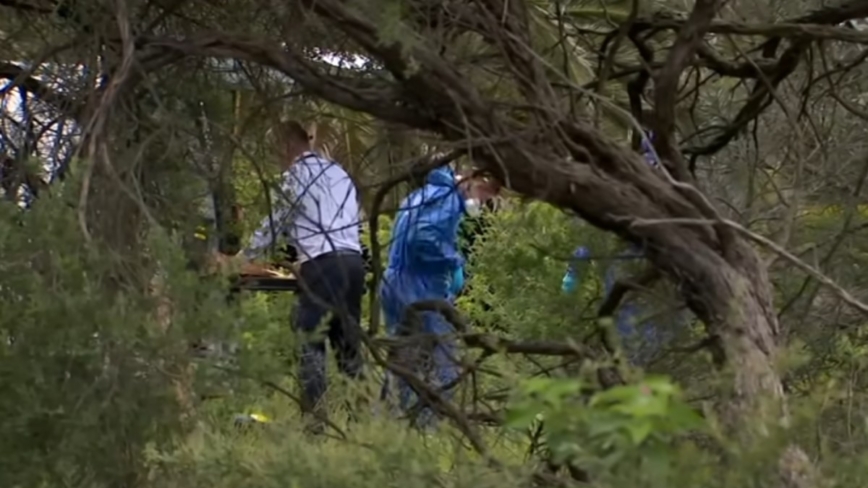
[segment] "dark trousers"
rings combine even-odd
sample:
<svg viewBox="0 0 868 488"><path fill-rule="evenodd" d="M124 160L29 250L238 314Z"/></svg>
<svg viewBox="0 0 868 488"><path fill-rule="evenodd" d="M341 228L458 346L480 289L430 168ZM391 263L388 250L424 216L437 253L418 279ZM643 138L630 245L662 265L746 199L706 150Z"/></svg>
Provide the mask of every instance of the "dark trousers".
<svg viewBox="0 0 868 488"><path fill-rule="evenodd" d="M325 341L322 336L312 335L328 316L326 335L336 355L340 371L351 378L360 378L362 371L361 344L362 332L360 325L362 296L364 292L365 269L361 254L350 251L337 251L319 256L302 264L300 271L301 290L294 312L293 323L295 330L303 335L302 341L299 378L302 388L302 408L305 413L312 412L320 402L327 388L325 365Z"/></svg>

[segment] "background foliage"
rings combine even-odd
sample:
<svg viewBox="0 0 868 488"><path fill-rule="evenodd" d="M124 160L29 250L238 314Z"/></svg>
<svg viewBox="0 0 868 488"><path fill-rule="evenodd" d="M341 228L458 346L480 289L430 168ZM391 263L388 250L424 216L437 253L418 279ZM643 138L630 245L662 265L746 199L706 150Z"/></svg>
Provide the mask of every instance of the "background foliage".
<svg viewBox="0 0 868 488"><path fill-rule="evenodd" d="M782 331L775 365L788 401L788 423L742 414L735 432L719 414L732 399L732 371L717 368L715 337L696 317L645 369L628 366L600 330L611 329L611 318L600 313L603 273L626 242L550 204L510 193L469 256L469 284L456 306L472 327L462 352L469 371L455 399L460 416L443 421L435 432L409 432L404 421L388 417L377 400L383 371L371 358L368 379L352 386L331 375L329 435L315 439L304 433L295 400L294 338L288 326L293 297L249 295L227 302L228 277L204 273L205 257L217 247L231 253L269 210L269 193L278 175L269 126L289 116L309 123L319 149L343 164L357 181L367 215L382 211L374 235L382 246L378 261L385 263L392 212L418 179L403 177L421 156L475 142L445 139L389 117L389 110L437 98L381 89L398 78L391 65L310 3L112 1L108 2L0 1L0 183L0 485L12 487L95 487L378 486L519 487L591 484L599 487L866 486L868 462L868 347L864 313L847 306L838 290L865 299L866 149L864 2L775 1L731 4L720 10L683 75L674 110L676 141L695 173L695 183L726 218L770 239L835 282L825 287L777 252L761 249ZM595 122L602 135L627 148L633 128L626 113L638 118L631 96L650 101L654 90L635 82L662 64L694 2L522 1L529 18L528 45L564 114ZM430 69L413 49L436 49L489 102L521 123L533 119L514 64L480 34L423 2L337 2L374 17L380 41L399 42L412 70ZM686 303L672 277L630 296L654 311L682 310ZM582 287L568 296L559 289L569 256L579 243L601 258L579 264ZM823 479L810 485L780 481L780 465L795 473L805 468L786 455L790 446L799 445ZM200 339L239 346L233 357L192 358L187 344ZM317 76L292 71L264 48L276 44L315 68ZM262 412L273 422L237 428L236 414ZM614 199L636 172L629 168L609 181ZM336 79L354 96L344 103L328 103ZM638 27L654 60L643 59L642 42L617 34ZM763 56L760 48L776 41L791 55ZM342 404L359 399L356 422L348 422ZM370 289L365 302L365 325L377 313ZM136 59L126 72L124 45L131 46ZM769 434L758 439L739 435L755 428ZM204 224L211 241L192 238ZM605 375L615 373L625 381L607 385Z"/></svg>

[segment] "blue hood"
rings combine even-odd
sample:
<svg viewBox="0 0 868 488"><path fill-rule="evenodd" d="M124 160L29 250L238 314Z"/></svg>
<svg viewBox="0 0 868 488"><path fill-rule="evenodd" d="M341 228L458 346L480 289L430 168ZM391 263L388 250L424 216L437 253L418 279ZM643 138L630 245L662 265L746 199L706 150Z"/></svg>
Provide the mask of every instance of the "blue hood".
<svg viewBox="0 0 868 488"><path fill-rule="evenodd" d="M388 268L404 273L423 275L435 275L443 278L445 284L446 277L451 277L455 269L463 265L463 260L458 251L458 227L464 213L464 201L456 185L454 173L449 167L440 167L429 172L424 185L407 196L400 206L392 231Z"/></svg>
<svg viewBox="0 0 868 488"><path fill-rule="evenodd" d="M426 185L456 187L455 175L451 168L447 166L441 166L443 167L436 168L429 172L425 181Z"/></svg>

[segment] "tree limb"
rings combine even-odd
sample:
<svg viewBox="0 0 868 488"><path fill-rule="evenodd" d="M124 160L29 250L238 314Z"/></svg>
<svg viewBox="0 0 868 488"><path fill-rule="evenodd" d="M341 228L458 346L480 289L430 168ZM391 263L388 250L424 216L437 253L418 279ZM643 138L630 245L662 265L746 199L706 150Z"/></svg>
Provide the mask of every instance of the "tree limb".
<svg viewBox="0 0 868 488"><path fill-rule="evenodd" d="M688 181L692 179L674 140L675 114L679 82L682 73L692 59L714 17L724 0L697 0L690 15L681 28L663 66L655 77L654 97L655 103L655 114L652 126L654 130L654 147L663 160L671 163L672 172L678 181Z"/></svg>

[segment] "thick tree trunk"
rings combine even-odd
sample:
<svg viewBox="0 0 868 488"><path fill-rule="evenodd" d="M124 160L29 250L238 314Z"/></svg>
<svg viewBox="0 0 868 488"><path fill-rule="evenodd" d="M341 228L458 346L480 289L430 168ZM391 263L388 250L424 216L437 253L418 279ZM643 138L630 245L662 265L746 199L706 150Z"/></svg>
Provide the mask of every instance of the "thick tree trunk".
<svg viewBox="0 0 868 488"><path fill-rule="evenodd" d="M771 286L765 265L748 243L738 242L739 249L732 261L732 268L720 270L720 286L708 288L710 302L694 307L699 312L708 312L704 319L710 331L720 337L733 378L732 397L722 404L721 414L726 425L747 443L767 435L767 427L776 422L787 422L789 416L781 379L776 369L777 357L782 338L771 294ZM817 486L819 475L807 455L798 446L789 445L779 459L778 470L781 488L807 488Z"/></svg>
<svg viewBox="0 0 868 488"><path fill-rule="evenodd" d="M555 156L536 143L533 156L524 160L532 141L517 141L515 149L480 158L492 172L501 173L512 189L524 194L538 197L562 208L572 209L599 227L610 230L633 242L644 243L652 263L682 287L685 299L713 336L718 336L724 359L723 371L731 376L731 387L720 403L719 413L727 429L746 443L765 437L769 426L787 419L786 402L776 364L781 337L766 267L751 244L736 234L707 225L680 225L678 219L709 220L706 213L642 163L627 162L637 158L605 143L601 135L585 138L581 134L591 129L575 124L577 140L590 151L582 156L593 161L592 167L576 164L552 164L548 169L535 162L555 160ZM812 487L816 476L807 457L799 448L791 446L782 457L779 468L783 488L803 488Z"/></svg>
<svg viewBox="0 0 868 488"><path fill-rule="evenodd" d="M782 410L783 391L780 378L775 368L779 336L779 327L772 300L770 281L764 265L750 245L740 240L729 243L733 248L726 263L715 263L704 271L707 277L686 290L688 302L707 326L709 332L720 338L732 376L733 387L727 415L732 425L743 423L747 412L762 413L760 420L780 419L786 412Z"/></svg>

